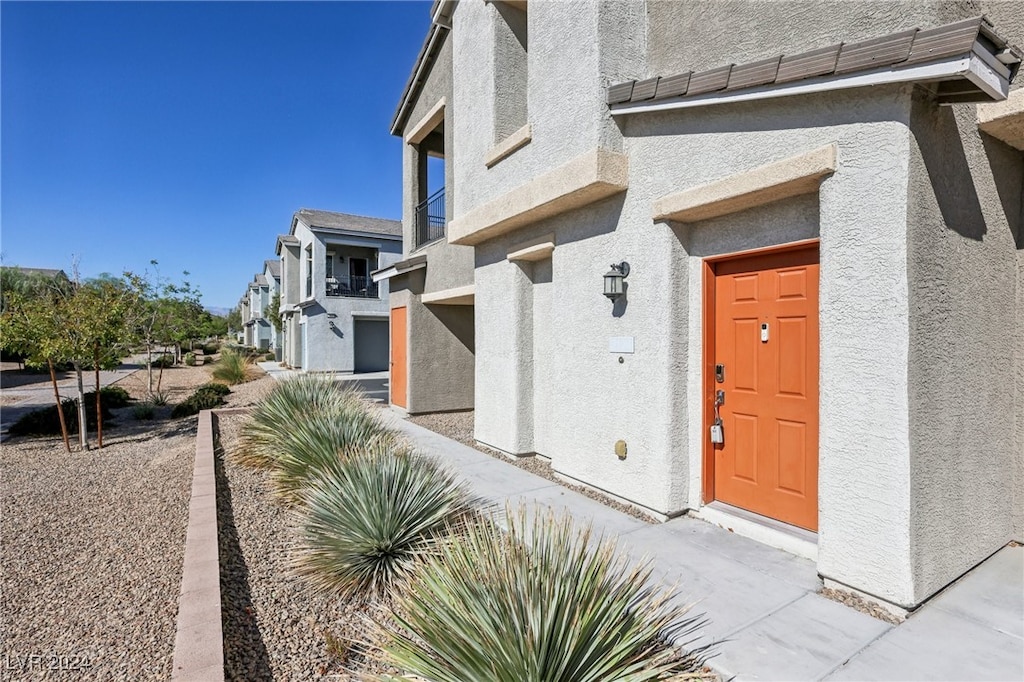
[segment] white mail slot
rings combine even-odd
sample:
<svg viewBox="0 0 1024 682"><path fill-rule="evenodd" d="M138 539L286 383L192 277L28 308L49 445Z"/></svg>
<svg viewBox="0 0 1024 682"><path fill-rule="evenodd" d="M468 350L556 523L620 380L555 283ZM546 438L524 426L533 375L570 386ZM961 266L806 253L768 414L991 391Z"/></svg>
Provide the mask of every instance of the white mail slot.
<svg viewBox="0 0 1024 682"><path fill-rule="evenodd" d="M621 353L634 354L634 337L629 336L627 337L609 337L609 353Z"/></svg>

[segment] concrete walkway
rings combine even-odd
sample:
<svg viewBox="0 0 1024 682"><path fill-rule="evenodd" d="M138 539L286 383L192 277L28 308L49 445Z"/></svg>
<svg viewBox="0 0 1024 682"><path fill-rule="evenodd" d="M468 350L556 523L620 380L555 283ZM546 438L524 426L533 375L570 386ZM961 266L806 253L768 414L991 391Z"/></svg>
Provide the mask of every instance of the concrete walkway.
<svg viewBox="0 0 1024 682"><path fill-rule="evenodd" d="M596 533L617 538L620 549L636 560L650 559L656 578L709 620L699 639L688 646L716 643L709 665L729 680L1024 680L1024 547L1007 547L930 601L897 628L816 594L821 585L812 562L739 536L704 521L683 517L658 525L647 524L564 487L405 420L395 410L382 412L389 424L406 435L420 452L434 457L456 470L479 497L496 505L539 504L572 514L578 521L592 524ZM288 377L290 370L280 370L275 363L260 363L276 380ZM367 375L344 375L352 381Z"/></svg>
<svg viewBox="0 0 1024 682"><path fill-rule="evenodd" d="M821 585L814 563L734 534L706 522L686 517L655 525L646 524L566 488L404 420L393 411L384 412L389 423L409 437L418 450L448 464L483 498L496 504L538 503L571 513L579 521L592 523L596 532L618 537L620 548L634 558L650 558L656 575L667 587L675 586L681 598L709 618L698 645L718 641L710 665L727 679L752 680L1024 680L1024 547L1007 547L922 608L897 628L816 594Z"/></svg>
<svg viewBox="0 0 1024 682"><path fill-rule="evenodd" d="M389 399L388 389L389 375L388 370L378 372L356 373L347 374L343 373L332 374L332 378L341 384L359 388L371 401L386 403ZM299 375L303 372L284 367L280 362L258 362L257 365L277 381Z"/></svg>

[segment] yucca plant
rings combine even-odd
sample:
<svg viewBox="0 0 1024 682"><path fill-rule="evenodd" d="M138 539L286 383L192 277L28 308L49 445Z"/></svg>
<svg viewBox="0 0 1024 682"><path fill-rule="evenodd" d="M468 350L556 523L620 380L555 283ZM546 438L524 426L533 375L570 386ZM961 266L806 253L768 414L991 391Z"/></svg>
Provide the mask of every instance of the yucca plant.
<svg viewBox="0 0 1024 682"><path fill-rule="evenodd" d="M254 372L251 361L245 356L228 350L222 352L212 372L214 378L231 385L241 383L250 379Z"/></svg>
<svg viewBox="0 0 1024 682"><path fill-rule="evenodd" d="M318 375L304 374L275 385L271 392L253 408L249 418L241 432L237 445L232 454L238 463L248 466L263 468L271 466L280 453L281 443L289 431L309 415L332 409L342 410L342 403L347 400L337 388L334 381L328 377Z"/></svg>
<svg viewBox="0 0 1024 682"><path fill-rule="evenodd" d="M389 447L397 442L397 436L382 424L355 392L341 392L339 400L318 411L304 415L299 421L284 431L272 455L271 480L275 495L288 504L300 503L299 493L316 473L346 454L359 453L359 448Z"/></svg>
<svg viewBox="0 0 1024 682"><path fill-rule="evenodd" d="M302 493L303 522L299 550L294 559L295 568L317 589L347 598L366 599L387 597L405 583L425 557L434 551L439 538L455 529L461 528L474 513L474 501L455 477L434 461L379 441L362 450L330 463L312 479Z"/></svg>
<svg viewBox="0 0 1024 682"><path fill-rule="evenodd" d="M551 513L538 513L530 524L524 511L510 515L508 533L493 523L474 524L442 545L417 573L410 587L397 600L392 638L386 650L391 664L421 679L442 682L485 680L496 682L590 682L620 680L635 682L670 679L675 675L701 668L699 657L681 655L670 643L673 637L693 636L703 624L702 617L687 615L687 608L669 604L670 595L651 588L651 569L646 566L629 567L608 540L591 543L591 530L574 530L570 518L557 519Z"/></svg>

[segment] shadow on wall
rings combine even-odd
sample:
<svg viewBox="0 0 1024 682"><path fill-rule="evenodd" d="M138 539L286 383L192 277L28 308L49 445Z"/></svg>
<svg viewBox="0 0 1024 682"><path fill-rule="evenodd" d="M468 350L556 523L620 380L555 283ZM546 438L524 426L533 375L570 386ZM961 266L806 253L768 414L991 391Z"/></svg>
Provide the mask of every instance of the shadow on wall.
<svg viewBox="0 0 1024 682"><path fill-rule="evenodd" d="M1017 250L1024 250L1024 152L1017 150L985 133L980 133L1003 210Z"/></svg>
<svg viewBox="0 0 1024 682"><path fill-rule="evenodd" d="M467 305L447 305L425 304L426 308L450 331L452 335L472 353L475 353L474 307Z"/></svg>
<svg viewBox="0 0 1024 682"><path fill-rule="evenodd" d="M911 128L919 149L945 226L966 238L981 242L988 230L980 201L978 197L970 167L968 163L953 109L949 107L937 107L931 101L921 100L914 103L915 124ZM934 111L923 110L930 106Z"/></svg>

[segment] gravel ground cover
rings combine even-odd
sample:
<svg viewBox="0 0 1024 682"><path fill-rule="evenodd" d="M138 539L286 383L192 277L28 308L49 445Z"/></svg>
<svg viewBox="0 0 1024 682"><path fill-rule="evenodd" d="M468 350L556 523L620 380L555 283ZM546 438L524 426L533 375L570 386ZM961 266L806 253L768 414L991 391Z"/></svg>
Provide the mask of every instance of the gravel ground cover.
<svg viewBox="0 0 1024 682"><path fill-rule="evenodd" d="M14 438L3 443L0 453L0 540L0 679L85 679L164 680L170 676L195 445L196 417L167 421L171 407L159 408L155 421L135 421L131 406L114 411L114 419L104 425L104 448L66 453L59 438ZM173 404L187 397L197 386L211 380L210 366L165 368L162 386ZM225 407L245 407L258 401L274 384L264 373L259 379L233 387ZM139 401L148 396L146 372L143 368L116 383ZM95 449L95 433L89 437Z"/></svg>
<svg viewBox="0 0 1024 682"><path fill-rule="evenodd" d="M297 542L297 516L272 500L268 472L238 466L224 452L231 452L246 415L222 415L218 420L220 446L217 450L218 509L225 666L226 679L249 682L272 680L361 680L361 675L381 673L385 670L361 653L358 643L372 638L372 621L384 617L380 611L374 612L309 590L305 582L291 570L290 558Z"/></svg>
<svg viewBox="0 0 1024 682"><path fill-rule="evenodd" d="M164 680L170 676L194 449L195 419L166 423L126 426L107 432L103 450L65 452L59 438L14 439L3 444L0 459L0 572L3 600L0 610L0 676L4 679Z"/></svg>
<svg viewBox="0 0 1024 682"><path fill-rule="evenodd" d="M589 488L569 483L559 478L552 469L549 462L537 456L512 458L505 454L477 443L473 435L474 411L469 411L437 413L408 417L409 421L464 444L582 494L607 506L649 523L659 523L657 519L637 508L623 503L611 497Z"/></svg>

